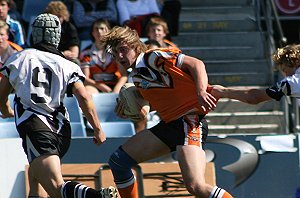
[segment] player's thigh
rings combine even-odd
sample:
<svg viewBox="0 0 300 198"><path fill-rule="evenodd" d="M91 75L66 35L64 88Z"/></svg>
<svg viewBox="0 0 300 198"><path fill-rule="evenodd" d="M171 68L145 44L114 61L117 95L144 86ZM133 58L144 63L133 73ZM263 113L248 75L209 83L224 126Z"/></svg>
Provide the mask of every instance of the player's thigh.
<svg viewBox="0 0 300 198"><path fill-rule="evenodd" d="M205 183L205 176L204 178L206 163L205 151L200 147L193 145L183 145L181 146L177 146L177 157L182 174L184 180L187 185L191 183L198 183L199 185Z"/></svg>
<svg viewBox="0 0 300 198"><path fill-rule="evenodd" d="M146 129L138 133L129 139L122 147L131 157L139 163L145 161L161 156L170 152L170 151L169 147L150 131Z"/></svg>
<svg viewBox="0 0 300 198"><path fill-rule="evenodd" d="M58 196L60 192L60 188L62 185L64 181L62 176L59 157L56 155L43 155L33 160L30 164L31 172L32 174L36 179L48 193L50 197L54 197Z"/></svg>

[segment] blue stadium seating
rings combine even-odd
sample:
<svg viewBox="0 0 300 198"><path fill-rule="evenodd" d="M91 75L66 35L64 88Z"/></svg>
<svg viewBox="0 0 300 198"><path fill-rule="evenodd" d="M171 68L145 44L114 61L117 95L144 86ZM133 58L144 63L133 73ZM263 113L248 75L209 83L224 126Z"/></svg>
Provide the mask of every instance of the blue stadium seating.
<svg viewBox="0 0 300 198"><path fill-rule="evenodd" d="M123 119L117 116L115 112L114 111L116 104L116 99L118 98L118 94L116 93L101 93L99 94L94 94L92 95L96 108L98 116L101 122L105 122L122 121L128 121L130 120Z"/></svg>
<svg viewBox="0 0 300 198"><path fill-rule="evenodd" d="M124 121L122 122L103 122L102 121L101 126L104 132L108 138L115 137L130 137L135 134L135 130L134 125L133 123L129 121L125 122Z"/></svg>
<svg viewBox="0 0 300 198"><path fill-rule="evenodd" d="M71 136L72 138L77 137L87 137L87 135L85 127L82 123L74 122L72 122L70 123L71 127L71 132L72 130Z"/></svg>
<svg viewBox="0 0 300 198"><path fill-rule="evenodd" d="M42 13L48 4L51 0L24 0L23 4L22 17L25 22L29 22L31 17L34 16L36 16Z"/></svg>
<svg viewBox="0 0 300 198"><path fill-rule="evenodd" d="M76 98L74 97L65 97L63 101L65 107L66 107L69 114L70 120L70 122L78 122L84 124L83 115Z"/></svg>
<svg viewBox="0 0 300 198"><path fill-rule="evenodd" d="M15 125L15 122L0 122L0 138L18 138L19 136L18 132Z"/></svg>
<svg viewBox="0 0 300 198"><path fill-rule="evenodd" d="M63 102L69 114L71 127L72 133L72 137L87 137L84 121L82 112L75 97L65 97Z"/></svg>

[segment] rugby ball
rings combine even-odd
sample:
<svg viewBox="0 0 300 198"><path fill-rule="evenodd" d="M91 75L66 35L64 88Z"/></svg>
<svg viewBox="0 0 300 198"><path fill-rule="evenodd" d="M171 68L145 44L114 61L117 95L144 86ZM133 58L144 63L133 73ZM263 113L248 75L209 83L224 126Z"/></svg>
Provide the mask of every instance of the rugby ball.
<svg viewBox="0 0 300 198"><path fill-rule="evenodd" d="M122 86L122 87L119 93L119 98L120 102L124 104L125 108L124 109L124 115L128 117L130 119L134 121L138 121L144 119L139 116L143 108L144 115L145 113L144 117L146 117L150 110L150 106L148 101L144 99L133 83L127 83Z"/></svg>

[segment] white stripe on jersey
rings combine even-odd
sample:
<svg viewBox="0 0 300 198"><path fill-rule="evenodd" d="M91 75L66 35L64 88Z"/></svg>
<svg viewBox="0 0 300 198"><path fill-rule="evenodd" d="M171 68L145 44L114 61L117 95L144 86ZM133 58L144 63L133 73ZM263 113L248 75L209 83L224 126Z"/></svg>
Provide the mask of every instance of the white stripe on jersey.
<svg viewBox="0 0 300 198"><path fill-rule="evenodd" d="M35 148L27 135L26 134L26 138L27 152L27 157L29 162L30 162L37 157L41 156L40 155L39 153Z"/></svg>

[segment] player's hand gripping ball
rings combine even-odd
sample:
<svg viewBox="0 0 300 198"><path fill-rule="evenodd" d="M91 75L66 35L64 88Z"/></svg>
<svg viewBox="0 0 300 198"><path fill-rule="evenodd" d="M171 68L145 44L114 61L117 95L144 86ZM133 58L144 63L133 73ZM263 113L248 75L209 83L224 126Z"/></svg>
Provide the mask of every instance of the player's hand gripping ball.
<svg viewBox="0 0 300 198"><path fill-rule="evenodd" d="M127 84L123 85L119 93L119 102L118 102L122 107L122 111L123 117L128 118L133 121L140 121L146 118L150 110L150 106L148 101L144 99L133 83L125 83Z"/></svg>

